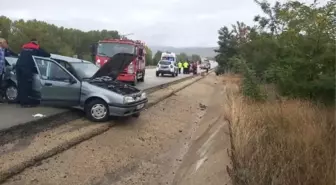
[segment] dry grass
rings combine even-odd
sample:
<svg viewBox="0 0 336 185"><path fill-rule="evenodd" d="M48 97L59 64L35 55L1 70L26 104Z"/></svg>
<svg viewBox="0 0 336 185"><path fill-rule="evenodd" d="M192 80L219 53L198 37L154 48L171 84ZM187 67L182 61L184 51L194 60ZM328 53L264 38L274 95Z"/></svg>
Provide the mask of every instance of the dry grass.
<svg viewBox="0 0 336 185"><path fill-rule="evenodd" d="M226 93L225 100L228 103L226 109L226 117L230 121L231 125L233 145L233 181L239 185L331 185L335 183L335 109L318 106L306 101L294 100L270 101L263 103L259 103L244 100L240 95L238 86L240 82L236 77L228 76L224 76L224 81Z"/></svg>

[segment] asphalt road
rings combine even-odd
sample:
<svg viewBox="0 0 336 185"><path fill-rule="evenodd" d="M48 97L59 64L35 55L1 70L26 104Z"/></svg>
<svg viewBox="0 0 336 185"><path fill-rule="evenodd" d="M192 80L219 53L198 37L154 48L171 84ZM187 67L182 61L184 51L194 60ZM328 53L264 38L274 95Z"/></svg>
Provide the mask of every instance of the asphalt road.
<svg viewBox="0 0 336 185"><path fill-rule="evenodd" d="M176 77L172 77L168 75L156 77L156 69L155 68L151 69L146 69L145 83L139 83L136 87L143 90L144 89L150 88L155 86L171 82L179 79L184 78L191 75L187 75L181 74Z"/></svg>
<svg viewBox="0 0 336 185"><path fill-rule="evenodd" d="M8 129L8 128L23 124L40 119L42 118L39 116L48 117L64 112L68 112L68 109L63 109L48 107L25 108L21 108L21 107L15 104L9 104L3 103L5 104L0 104L0 130ZM192 75L184 75L182 74L175 77L166 76L162 77L156 77L155 69L146 69L145 82L141 82L136 86L140 89L145 89L150 88L154 86L163 84L183 78ZM218 64L212 62L211 66L214 67Z"/></svg>

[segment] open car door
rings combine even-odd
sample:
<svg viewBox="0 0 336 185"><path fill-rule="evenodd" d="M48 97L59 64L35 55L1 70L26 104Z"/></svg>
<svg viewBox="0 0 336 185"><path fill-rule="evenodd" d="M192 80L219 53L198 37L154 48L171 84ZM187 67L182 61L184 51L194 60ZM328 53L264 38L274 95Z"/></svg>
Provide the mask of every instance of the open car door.
<svg viewBox="0 0 336 185"><path fill-rule="evenodd" d="M37 67L38 74L34 76L34 90L41 94L41 103L53 106L67 107L76 106L79 104L81 87L81 82L77 79L63 67L53 60L49 58L37 57L33 57L35 64Z"/></svg>

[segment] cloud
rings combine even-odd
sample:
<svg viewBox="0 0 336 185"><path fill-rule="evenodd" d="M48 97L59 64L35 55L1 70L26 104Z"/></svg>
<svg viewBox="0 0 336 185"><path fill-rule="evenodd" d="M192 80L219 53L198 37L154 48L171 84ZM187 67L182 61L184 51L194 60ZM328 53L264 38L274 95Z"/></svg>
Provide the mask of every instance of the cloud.
<svg viewBox="0 0 336 185"><path fill-rule="evenodd" d="M15 19L34 19L43 20L61 26L68 27L72 27L84 30L101 29L109 29L116 30L122 33L134 33L132 38L142 40L151 45L188 46L216 46L218 29L223 26L233 24L238 20L251 23L254 16L261 13L260 8L251 0L167 0L163 1L159 0L96 0L92 1L86 0L60 0L56 1L38 0L31 1L28 3L22 3L22 0L1 1L0 10L1 14Z"/></svg>

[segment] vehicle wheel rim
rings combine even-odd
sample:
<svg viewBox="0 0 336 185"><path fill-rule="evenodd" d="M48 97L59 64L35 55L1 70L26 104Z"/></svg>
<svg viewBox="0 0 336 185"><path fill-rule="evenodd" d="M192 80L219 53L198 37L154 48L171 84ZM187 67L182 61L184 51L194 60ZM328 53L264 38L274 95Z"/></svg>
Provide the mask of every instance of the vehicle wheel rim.
<svg viewBox="0 0 336 185"><path fill-rule="evenodd" d="M15 100L17 97L18 93L17 88L13 87L10 87L6 89L6 96L8 100Z"/></svg>
<svg viewBox="0 0 336 185"><path fill-rule="evenodd" d="M100 104L95 104L91 109L91 113L92 117L95 117L93 118L100 120L98 119L103 119L106 115L107 114L107 110L105 106L106 105Z"/></svg>

